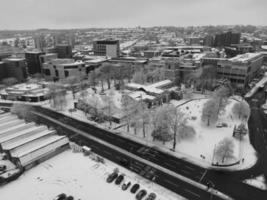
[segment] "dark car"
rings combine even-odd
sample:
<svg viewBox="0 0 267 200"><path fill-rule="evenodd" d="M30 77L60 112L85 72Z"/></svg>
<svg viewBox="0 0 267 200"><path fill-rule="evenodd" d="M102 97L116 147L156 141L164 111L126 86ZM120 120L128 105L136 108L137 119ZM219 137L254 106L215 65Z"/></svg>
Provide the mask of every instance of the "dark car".
<svg viewBox="0 0 267 200"><path fill-rule="evenodd" d="M140 185L136 183L136 184L133 185L130 191L130 192L134 194L140 187Z"/></svg>
<svg viewBox="0 0 267 200"><path fill-rule="evenodd" d="M147 191L145 190L141 190L137 193L136 198L137 200L141 200L147 193Z"/></svg>
<svg viewBox="0 0 267 200"><path fill-rule="evenodd" d="M67 197L65 193L62 193L58 195L55 199L56 200L65 200Z"/></svg>
<svg viewBox="0 0 267 200"><path fill-rule="evenodd" d="M146 199L147 200L155 200L156 198L156 194L154 193L150 193Z"/></svg>
<svg viewBox="0 0 267 200"><path fill-rule="evenodd" d="M123 184L122 186L122 190L124 190L124 191L128 189L130 187L131 183L130 181L128 182Z"/></svg>
<svg viewBox="0 0 267 200"><path fill-rule="evenodd" d="M4 165L0 165L0 171L5 171L6 170L6 166Z"/></svg>
<svg viewBox="0 0 267 200"><path fill-rule="evenodd" d="M115 181L116 186L117 185L121 184L121 183L123 180L125 175L124 174L120 174L122 175L119 175Z"/></svg>
<svg viewBox="0 0 267 200"><path fill-rule="evenodd" d="M74 197L73 196L69 196L64 200L74 200Z"/></svg>
<svg viewBox="0 0 267 200"><path fill-rule="evenodd" d="M106 181L109 183L113 182L118 176L118 172L115 171L108 176Z"/></svg>

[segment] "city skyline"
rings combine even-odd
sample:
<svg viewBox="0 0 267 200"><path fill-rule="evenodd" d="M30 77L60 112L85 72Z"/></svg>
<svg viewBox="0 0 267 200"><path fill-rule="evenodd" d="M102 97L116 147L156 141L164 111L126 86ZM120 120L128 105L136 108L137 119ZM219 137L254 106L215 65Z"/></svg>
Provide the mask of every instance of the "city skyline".
<svg viewBox="0 0 267 200"><path fill-rule="evenodd" d="M236 1L226 0L222 1L216 0L169 0L165 1L155 0L148 0L144 1L138 0L134 1L124 0L77 0L74 2L67 0L48 0L44 1L38 0L5 0L1 5L2 10L0 14L0 30L33 29L45 28L56 29L84 28L99 27L107 28L110 27L133 27L140 26L144 27L157 26L190 26L213 25L235 25L237 24L266 25L264 20L267 16L267 13L263 11L267 7L267 2L263 0L234 0Z"/></svg>

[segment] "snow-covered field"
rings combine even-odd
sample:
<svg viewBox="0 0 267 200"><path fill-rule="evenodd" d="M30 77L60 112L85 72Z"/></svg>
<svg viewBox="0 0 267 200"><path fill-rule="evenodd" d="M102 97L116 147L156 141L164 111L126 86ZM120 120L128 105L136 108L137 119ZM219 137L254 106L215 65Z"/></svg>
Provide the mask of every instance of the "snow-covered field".
<svg viewBox="0 0 267 200"><path fill-rule="evenodd" d="M160 186L148 181L137 175L109 161L105 160L105 164L98 163L80 153L74 153L70 150L68 150L46 161L27 171L20 177L16 180L7 184L0 189L1 200L13 200L17 199L34 200L51 200L61 193L73 196L75 200L86 200L90 199L95 200L106 200L110 199L125 200L134 200L136 196L129 192L129 188L127 191L122 191L120 186L118 186L113 183L106 183L106 177L118 166L119 171L126 174L126 180L140 184L140 189L146 189L148 193L155 192L158 200L182 200L183 198Z"/></svg>
<svg viewBox="0 0 267 200"><path fill-rule="evenodd" d="M234 152L234 159L229 160L224 164L230 164L235 162L244 158L244 160L239 167L244 168L249 167L255 163L257 159L255 149L250 145L248 133L242 142L232 137L234 126L238 126L241 122L241 120L235 118L232 114L232 108L236 101L232 99L229 99L229 102L224 111L220 116L218 122L227 123L228 127L217 128L216 126L206 126L201 120L202 109L207 99L201 99L199 100L194 100L183 105L179 109L189 117L188 125L192 126L196 131L196 137L191 140L186 141L186 140L180 142L177 146L177 150L199 159L202 154L205 157L201 158L211 163L217 162L213 155L214 149L217 144L222 140L227 137L233 139L235 145ZM196 117L196 119L192 121L192 117Z"/></svg>

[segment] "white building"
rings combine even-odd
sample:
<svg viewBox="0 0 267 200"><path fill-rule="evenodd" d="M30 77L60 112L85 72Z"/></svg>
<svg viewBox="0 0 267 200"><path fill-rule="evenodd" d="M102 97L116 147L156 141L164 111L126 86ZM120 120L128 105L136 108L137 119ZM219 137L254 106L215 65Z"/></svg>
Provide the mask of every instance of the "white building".
<svg viewBox="0 0 267 200"><path fill-rule="evenodd" d="M42 67L43 73L46 79L51 80L61 80L71 76L79 76L84 75L86 74L85 63L81 61L76 61L72 59L54 59L50 61L42 64Z"/></svg>

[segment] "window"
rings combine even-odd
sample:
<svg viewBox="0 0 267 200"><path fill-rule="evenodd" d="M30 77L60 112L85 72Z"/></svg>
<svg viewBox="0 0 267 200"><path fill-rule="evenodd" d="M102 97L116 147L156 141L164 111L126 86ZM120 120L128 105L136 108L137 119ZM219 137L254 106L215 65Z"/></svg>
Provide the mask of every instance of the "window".
<svg viewBox="0 0 267 200"><path fill-rule="evenodd" d="M58 70L55 70L55 74L57 78L59 75Z"/></svg>
<svg viewBox="0 0 267 200"><path fill-rule="evenodd" d="M66 71L65 69L64 74L65 72L65 74L66 79L69 75L69 71Z"/></svg>
<svg viewBox="0 0 267 200"><path fill-rule="evenodd" d="M44 69L44 74L48 76L52 75L51 74L50 70L48 69Z"/></svg>

